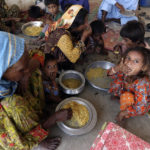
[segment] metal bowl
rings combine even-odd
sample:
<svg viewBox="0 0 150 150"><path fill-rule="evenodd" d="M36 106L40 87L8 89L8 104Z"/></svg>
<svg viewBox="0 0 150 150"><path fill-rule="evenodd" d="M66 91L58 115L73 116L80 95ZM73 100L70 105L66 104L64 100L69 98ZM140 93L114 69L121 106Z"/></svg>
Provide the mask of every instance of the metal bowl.
<svg viewBox="0 0 150 150"><path fill-rule="evenodd" d="M73 95L81 93L84 88L85 84L85 79L83 75L79 72L72 70L67 70L69 71L65 71L60 74L59 79L59 83L64 93L68 94ZM62 81L66 79L70 79L68 78L73 78L77 79L81 81L81 85L77 88L75 89L71 89L65 86Z"/></svg>
<svg viewBox="0 0 150 150"><path fill-rule="evenodd" d="M127 10L127 9L123 12L121 12L121 14L128 17L135 16L136 15L134 10Z"/></svg>
<svg viewBox="0 0 150 150"><path fill-rule="evenodd" d="M64 100L60 103L58 105L56 108L56 111L60 110L64 105L72 101L74 101L85 106L88 109L89 113L89 120L86 125L80 128L74 128L69 126L62 122L58 122L57 124L60 129L67 134L72 135L81 135L89 132L93 129L96 124L97 120L97 113L93 105L88 101L84 99L77 97L71 97L69 98L68 98Z"/></svg>
<svg viewBox="0 0 150 150"><path fill-rule="evenodd" d="M30 36L25 34L25 29L30 26L35 26L40 27L44 24L43 23L42 21L32 21L27 23L26 23L22 25L21 30L23 34L29 37L39 37L37 36Z"/></svg>
<svg viewBox="0 0 150 150"><path fill-rule="evenodd" d="M107 61L97 61L91 64L86 68L85 75L86 80L88 81L91 86L97 89L102 90L107 92L109 90L105 88L102 88L96 85L92 82L89 80L88 80L87 76L87 72L90 70L88 69L95 68L99 67L107 70L110 69L110 68L115 66L116 65L112 63Z"/></svg>

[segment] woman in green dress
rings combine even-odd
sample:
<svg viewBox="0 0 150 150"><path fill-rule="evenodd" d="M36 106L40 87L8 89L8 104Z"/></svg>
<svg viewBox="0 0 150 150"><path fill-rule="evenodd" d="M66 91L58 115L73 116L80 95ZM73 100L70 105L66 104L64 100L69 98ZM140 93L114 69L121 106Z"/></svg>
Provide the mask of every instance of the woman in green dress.
<svg viewBox="0 0 150 150"><path fill-rule="evenodd" d="M18 82L22 79L29 70L29 64L30 62L28 53L25 49L24 43L24 39L18 37L12 34L0 31L0 45L1 49L0 58L0 149L5 150L29 150L36 146L40 144L44 149L55 150L60 142L60 138L58 137L51 139L47 138L48 134L48 129L58 121L64 121L71 118L72 112L70 109L66 110L62 110L55 113L46 120L41 122L41 117L42 107L38 105L40 105L40 99L34 98L30 92L26 91L23 96L17 93ZM38 59L34 59L35 63Z"/></svg>

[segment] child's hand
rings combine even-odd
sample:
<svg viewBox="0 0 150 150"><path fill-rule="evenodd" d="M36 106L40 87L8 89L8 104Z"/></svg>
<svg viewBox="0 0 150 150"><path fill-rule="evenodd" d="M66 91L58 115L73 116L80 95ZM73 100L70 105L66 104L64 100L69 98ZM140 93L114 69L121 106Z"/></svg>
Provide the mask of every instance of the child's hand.
<svg viewBox="0 0 150 150"><path fill-rule="evenodd" d="M125 74L130 72L131 71L128 66L124 64L124 61L122 57L120 64L115 67L114 66L114 71L117 72L121 71L122 72Z"/></svg>
<svg viewBox="0 0 150 150"><path fill-rule="evenodd" d="M52 24L54 22L52 20L48 19L46 19L45 23L48 24Z"/></svg>
<svg viewBox="0 0 150 150"><path fill-rule="evenodd" d="M52 21L52 16L48 14L47 16L46 14L45 24L50 24L54 21Z"/></svg>
<svg viewBox="0 0 150 150"><path fill-rule="evenodd" d="M129 113L125 110L126 111L122 111L117 115L116 120L117 122L121 122L128 114Z"/></svg>
<svg viewBox="0 0 150 150"><path fill-rule="evenodd" d="M116 44L118 45L114 46L113 51L115 54L121 54L122 52L122 45L120 44Z"/></svg>

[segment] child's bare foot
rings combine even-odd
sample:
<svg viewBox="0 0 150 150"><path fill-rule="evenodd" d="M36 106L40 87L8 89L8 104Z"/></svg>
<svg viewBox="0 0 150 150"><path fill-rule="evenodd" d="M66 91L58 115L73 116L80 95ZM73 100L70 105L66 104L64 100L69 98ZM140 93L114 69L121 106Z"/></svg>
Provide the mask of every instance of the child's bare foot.
<svg viewBox="0 0 150 150"><path fill-rule="evenodd" d="M39 144L40 148L40 150L56 150L59 145L60 145L61 139L60 137L56 137L54 138L47 138L44 140Z"/></svg>
<svg viewBox="0 0 150 150"><path fill-rule="evenodd" d="M120 121L121 120L115 119L115 123L119 125L120 127L125 128L126 124L126 119L124 117L124 119Z"/></svg>

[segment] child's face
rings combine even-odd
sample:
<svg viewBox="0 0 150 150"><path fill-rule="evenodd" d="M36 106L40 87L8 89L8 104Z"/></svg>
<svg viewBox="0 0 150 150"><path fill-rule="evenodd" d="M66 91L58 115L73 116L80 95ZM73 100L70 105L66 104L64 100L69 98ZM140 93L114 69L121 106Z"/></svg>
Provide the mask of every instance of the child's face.
<svg viewBox="0 0 150 150"><path fill-rule="evenodd" d="M131 70L125 75L130 76L137 75L142 69L143 71L143 56L138 52L134 51L130 51L127 55L125 59L124 64Z"/></svg>
<svg viewBox="0 0 150 150"><path fill-rule="evenodd" d="M100 40L101 42L101 34L95 34L94 33L93 38L98 44Z"/></svg>
<svg viewBox="0 0 150 150"><path fill-rule="evenodd" d="M54 78L55 80L58 70L57 65L57 61L55 60L51 61L48 61L44 67L44 70L43 70L46 76L51 79Z"/></svg>
<svg viewBox="0 0 150 150"><path fill-rule="evenodd" d="M123 38L123 39L122 43L128 48L132 47L134 44L129 38Z"/></svg>
<svg viewBox="0 0 150 150"><path fill-rule="evenodd" d="M55 4L52 4L48 5L48 10L52 15L56 15L58 11L59 7Z"/></svg>

